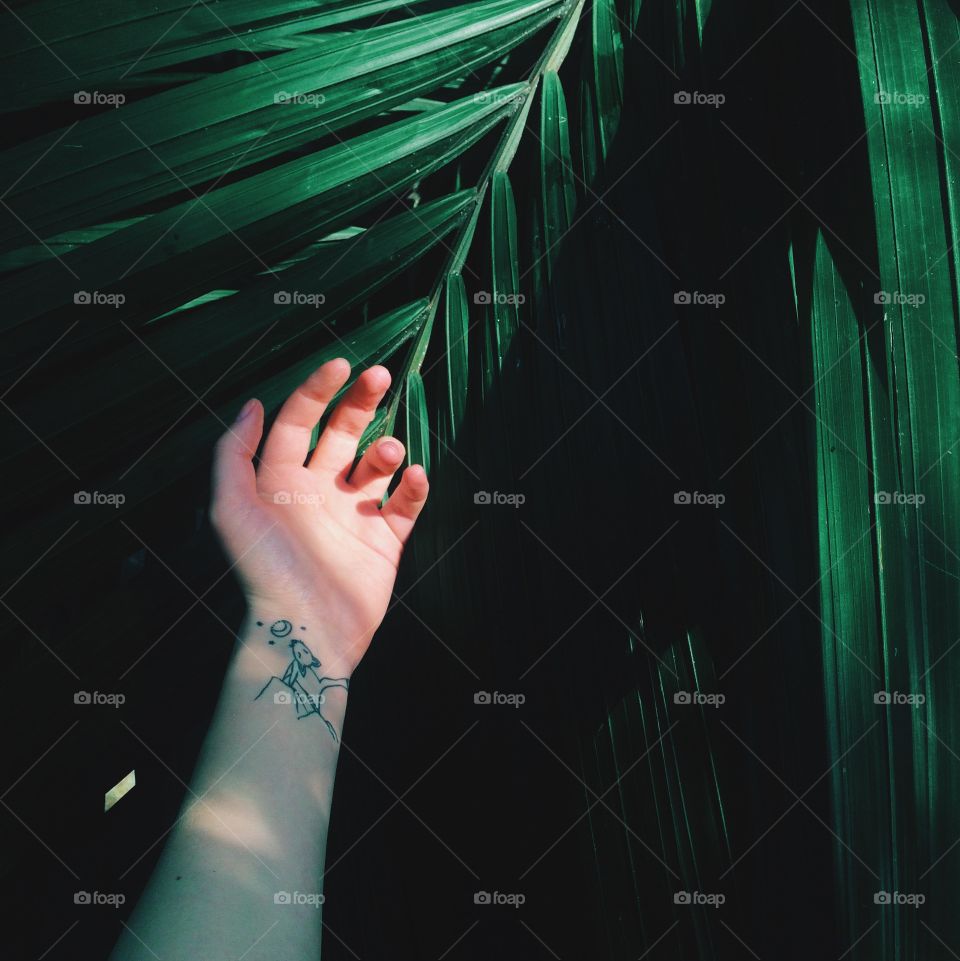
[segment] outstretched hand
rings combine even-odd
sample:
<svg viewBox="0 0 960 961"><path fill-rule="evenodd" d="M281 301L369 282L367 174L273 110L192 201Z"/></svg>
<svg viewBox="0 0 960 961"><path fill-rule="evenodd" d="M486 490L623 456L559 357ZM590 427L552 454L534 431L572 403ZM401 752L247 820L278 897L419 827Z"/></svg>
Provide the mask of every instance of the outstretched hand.
<svg viewBox="0 0 960 961"><path fill-rule="evenodd" d="M350 674L364 654L388 607L402 551L428 495L427 475L420 465L409 466L383 509L379 505L405 454L401 442L386 436L370 445L351 474L359 441L390 384L390 372L378 365L363 372L337 405L305 467L312 431L330 402L350 377L350 364L340 357L321 366L284 403L267 437L257 471L252 461L263 432L264 410L258 400L250 400L216 446L211 517L242 582L251 611L270 619L312 620L310 636L328 672Z"/></svg>

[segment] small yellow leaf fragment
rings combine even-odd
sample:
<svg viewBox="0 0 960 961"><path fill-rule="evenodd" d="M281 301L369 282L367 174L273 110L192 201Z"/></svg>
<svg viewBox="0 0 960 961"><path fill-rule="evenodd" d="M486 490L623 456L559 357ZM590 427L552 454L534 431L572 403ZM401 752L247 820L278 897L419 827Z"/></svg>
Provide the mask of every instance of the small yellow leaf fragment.
<svg viewBox="0 0 960 961"><path fill-rule="evenodd" d="M136 779L135 770L133 770L105 794L105 798L104 811L106 812L130 791L136 785Z"/></svg>

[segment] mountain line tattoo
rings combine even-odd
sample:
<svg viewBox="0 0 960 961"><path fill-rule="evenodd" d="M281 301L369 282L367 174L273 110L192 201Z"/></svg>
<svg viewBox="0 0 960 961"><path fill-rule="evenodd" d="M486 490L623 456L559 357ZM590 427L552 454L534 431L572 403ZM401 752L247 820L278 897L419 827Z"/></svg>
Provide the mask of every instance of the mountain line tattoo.
<svg viewBox="0 0 960 961"><path fill-rule="evenodd" d="M294 706L298 720L315 715L322 720L334 741L338 743L339 739L335 726L321 712L325 691L337 687L348 690L350 677L330 678L319 674L316 669L322 665L302 639L292 638L289 642L292 658L290 663L282 676L273 675L253 700L259 699L269 688L282 685L286 690L274 690L275 703L289 703ZM275 638L288 637L294 629L290 621L278 620L271 625L269 644L276 644ZM263 626L263 622L257 622L258 626Z"/></svg>

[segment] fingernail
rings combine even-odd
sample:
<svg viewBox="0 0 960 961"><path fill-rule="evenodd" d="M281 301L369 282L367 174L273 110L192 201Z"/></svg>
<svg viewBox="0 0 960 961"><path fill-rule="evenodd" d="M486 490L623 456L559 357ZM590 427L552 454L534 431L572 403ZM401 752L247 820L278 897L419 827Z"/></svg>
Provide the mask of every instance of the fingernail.
<svg viewBox="0 0 960 961"><path fill-rule="evenodd" d="M383 455L392 460L400 457L402 452L399 444L391 440L381 442L380 449Z"/></svg>
<svg viewBox="0 0 960 961"><path fill-rule="evenodd" d="M249 399L243 406L237 416L236 422L239 422L245 419L252 413L255 408L255 399Z"/></svg>

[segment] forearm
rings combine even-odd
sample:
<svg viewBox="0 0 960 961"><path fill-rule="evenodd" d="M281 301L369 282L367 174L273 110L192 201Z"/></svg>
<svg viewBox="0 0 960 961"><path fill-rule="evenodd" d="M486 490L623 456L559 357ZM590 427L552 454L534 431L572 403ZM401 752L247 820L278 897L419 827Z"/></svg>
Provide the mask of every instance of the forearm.
<svg viewBox="0 0 960 961"><path fill-rule="evenodd" d="M253 609L243 625L180 817L148 886L112 956L112 961L145 961L158 955L168 961L245 957L245 961L300 961L315 957L320 936L323 865L331 800L347 693L342 685L327 686L325 678L342 679L349 672L337 664L313 666L311 658L324 649L315 615Z"/></svg>
<svg viewBox="0 0 960 961"><path fill-rule="evenodd" d="M357 461L358 446L390 384L390 372L377 365L359 375L337 405L310 454L312 432L351 373L347 361L339 357L324 364L291 394L275 418L256 469L253 461L263 434L264 407L250 399L218 442L215 450L210 518L251 603L184 806L150 882L112 956L112 961L220 961L313 961L319 953L323 871L330 807L350 674L363 655L388 608L403 547L427 499L428 483L423 467L408 466L383 509L380 505L405 454L401 443L387 436L368 446Z"/></svg>

